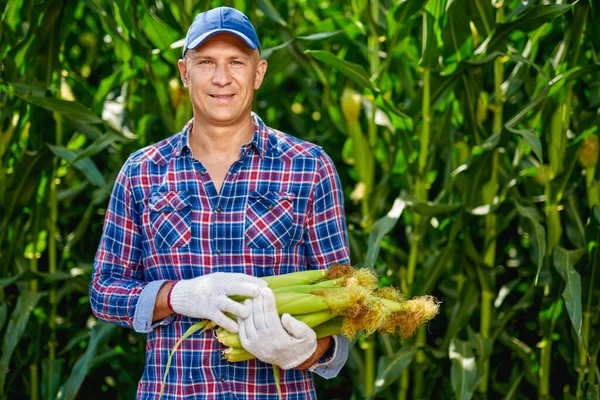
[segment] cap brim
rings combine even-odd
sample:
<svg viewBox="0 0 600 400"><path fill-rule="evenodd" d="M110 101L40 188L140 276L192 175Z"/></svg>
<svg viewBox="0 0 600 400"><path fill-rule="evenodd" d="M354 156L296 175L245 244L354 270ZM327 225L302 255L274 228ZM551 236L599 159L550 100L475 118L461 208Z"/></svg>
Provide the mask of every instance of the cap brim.
<svg viewBox="0 0 600 400"><path fill-rule="evenodd" d="M193 49L199 46L209 38L214 35L218 33L229 33L235 35L244 41L248 47L249 47L254 51L257 47L253 43L247 36L242 33L238 31L229 29L220 28L213 30L207 32L193 40L187 48L186 50Z"/></svg>

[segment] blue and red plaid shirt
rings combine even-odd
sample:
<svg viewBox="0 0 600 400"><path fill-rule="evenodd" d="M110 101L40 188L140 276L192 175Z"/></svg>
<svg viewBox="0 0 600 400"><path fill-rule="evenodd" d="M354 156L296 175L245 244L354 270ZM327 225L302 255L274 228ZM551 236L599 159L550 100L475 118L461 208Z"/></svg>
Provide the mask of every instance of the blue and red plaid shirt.
<svg viewBox="0 0 600 400"><path fill-rule="evenodd" d="M335 263L350 263L343 207L343 194L333 162L320 147L267 127L256 114L252 114L255 130L252 140L241 148L240 158L230 168L218 193L202 163L192 157L189 142L192 120L181 132L131 155L118 175L106 214L103 235L96 255L90 293L91 308L98 318L147 333L146 365L138 387L138 399L158 399L169 352L182 335L197 319L175 314L153 323L152 315L157 292L165 281L188 279L215 272L243 273L259 277L312 269L324 269ZM215 339L213 331L195 334L183 341L173 357L163 395L164 399L205 399L276 400L278 396L271 365L257 360L233 363L221 359L224 347ZM333 353L309 369L280 371L283 399L316 399L312 371L326 378L336 376L347 359L348 341L336 335Z"/></svg>

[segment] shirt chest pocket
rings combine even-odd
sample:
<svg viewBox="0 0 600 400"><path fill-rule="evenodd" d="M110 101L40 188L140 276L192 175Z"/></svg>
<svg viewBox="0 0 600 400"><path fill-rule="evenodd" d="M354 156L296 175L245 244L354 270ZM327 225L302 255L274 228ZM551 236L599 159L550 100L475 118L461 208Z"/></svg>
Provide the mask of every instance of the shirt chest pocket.
<svg viewBox="0 0 600 400"><path fill-rule="evenodd" d="M289 244L293 226L293 219L294 215L293 211L294 197L294 193L278 192L250 192L246 211L245 230L245 235L246 243L249 248L284 248Z"/></svg>
<svg viewBox="0 0 600 400"><path fill-rule="evenodd" d="M164 248L182 247L188 245L191 239L191 224L192 208L189 201L189 196L187 192L179 192L171 191L169 192L156 192L151 194L148 201L150 221L155 247L166 249Z"/></svg>

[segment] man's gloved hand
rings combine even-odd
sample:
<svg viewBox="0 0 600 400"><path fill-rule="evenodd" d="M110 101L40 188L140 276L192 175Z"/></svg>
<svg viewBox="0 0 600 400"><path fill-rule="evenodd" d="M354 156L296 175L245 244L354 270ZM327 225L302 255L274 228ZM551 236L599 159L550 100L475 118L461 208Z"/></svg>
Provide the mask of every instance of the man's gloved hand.
<svg viewBox="0 0 600 400"><path fill-rule="evenodd" d="M224 312L229 312L240 318L247 318L251 312L250 308L227 297L234 295L252 297L259 297L261 288L267 287L266 281L252 276L238 273L212 273L195 278L176 282L172 288L169 298L169 306L176 313L191 317L208 319L231 332L238 332L238 324L233 320L225 315Z"/></svg>
<svg viewBox="0 0 600 400"><path fill-rule="evenodd" d="M275 296L269 287L261 289L260 296L245 301L245 305L251 307L252 313L246 318L238 318L240 340L243 348L264 362L277 365L283 369L288 369L296 367L309 358L315 351L317 347L317 337L315 332L306 324L294 318L289 314L283 314L280 320L277 310Z"/></svg>

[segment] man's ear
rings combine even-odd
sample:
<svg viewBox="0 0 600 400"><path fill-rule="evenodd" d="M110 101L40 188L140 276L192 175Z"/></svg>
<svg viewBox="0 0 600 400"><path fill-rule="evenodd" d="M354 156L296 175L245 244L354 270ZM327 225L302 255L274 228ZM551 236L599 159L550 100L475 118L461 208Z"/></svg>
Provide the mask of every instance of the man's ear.
<svg viewBox="0 0 600 400"><path fill-rule="evenodd" d="M178 66L180 73L181 79L184 87L188 89L188 84L189 80L188 71L186 60L182 59L181 58L178 62Z"/></svg>
<svg viewBox="0 0 600 400"><path fill-rule="evenodd" d="M260 59L258 63L256 68L256 72L254 85L254 89L256 90L260 88L264 79L265 74L267 70L268 64L266 60L265 60Z"/></svg>

